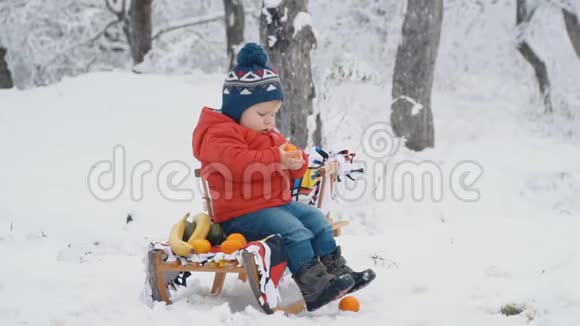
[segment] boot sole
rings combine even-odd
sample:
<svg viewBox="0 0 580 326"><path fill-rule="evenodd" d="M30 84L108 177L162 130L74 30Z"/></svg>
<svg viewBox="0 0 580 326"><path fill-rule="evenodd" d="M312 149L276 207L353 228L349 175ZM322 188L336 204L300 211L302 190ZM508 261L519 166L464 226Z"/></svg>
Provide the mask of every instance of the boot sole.
<svg viewBox="0 0 580 326"><path fill-rule="evenodd" d="M344 289L339 291L337 295L333 297L331 297L329 301L320 305L314 306L309 306L307 302L306 306L307 304L307 310L310 312L314 311L324 306L333 301L337 300L341 298L345 295L349 293L350 290L354 287L355 283L353 282L354 283L350 286Z"/></svg>

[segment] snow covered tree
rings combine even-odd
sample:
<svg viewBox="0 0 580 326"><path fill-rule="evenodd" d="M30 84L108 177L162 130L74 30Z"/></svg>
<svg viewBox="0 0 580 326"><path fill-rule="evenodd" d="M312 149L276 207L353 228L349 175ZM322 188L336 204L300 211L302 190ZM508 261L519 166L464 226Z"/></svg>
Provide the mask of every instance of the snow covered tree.
<svg viewBox="0 0 580 326"><path fill-rule="evenodd" d="M236 48L243 43L244 39L245 15L244 8L242 0L224 0L225 18L227 49L229 69L230 70L234 67L235 61Z"/></svg>
<svg viewBox="0 0 580 326"><path fill-rule="evenodd" d="M443 0L426 1L418 0L408 0L407 7L402 29L402 39L397 50L393 79L391 114L391 122L394 133L398 137L404 137L406 147L416 151L420 151L428 147L434 147L434 132L433 117L431 107L431 93L443 19Z"/></svg>
<svg viewBox="0 0 580 326"><path fill-rule="evenodd" d="M11 73L8 67L8 65L5 59L6 53L6 49L1 47L0 48L0 89L5 88L11 88L13 87L13 83Z"/></svg>
<svg viewBox="0 0 580 326"><path fill-rule="evenodd" d="M128 37L132 56L134 64L143 62L145 54L151 49L152 37L151 6L153 0L132 0L129 11L130 25L129 33Z"/></svg>
<svg viewBox="0 0 580 326"><path fill-rule="evenodd" d="M540 92L543 98L545 107L545 113L549 113L553 111L551 97L551 88L547 68L544 62L536 53L527 41L524 34L527 26L531 20L537 7L531 7L527 0L517 0L516 12L516 22L521 34L518 38L519 40L517 47L518 50L525 60L529 62L535 72L539 85Z"/></svg>
<svg viewBox="0 0 580 326"><path fill-rule="evenodd" d="M2 26L2 43L9 53L7 57L15 87L24 88L50 84L58 81L64 76L74 76L95 70L109 70L115 68L130 68L129 48L120 28L121 24L116 16L112 16L103 0L15 0L1 3L0 22Z"/></svg>
<svg viewBox="0 0 580 326"><path fill-rule="evenodd" d="M290 138L291 142L301 147L306 147L308 140L307 117L313 113L312 101L315 96L315 90L313 82L311 67L311 51L316 44L316 40L311 25L311 17L307 10L308 0L264 0L260 20L260 39L268 51L272 67L278 69L278 73L282 81L286 98L277 117L277 126L286 137Z"/></svg>

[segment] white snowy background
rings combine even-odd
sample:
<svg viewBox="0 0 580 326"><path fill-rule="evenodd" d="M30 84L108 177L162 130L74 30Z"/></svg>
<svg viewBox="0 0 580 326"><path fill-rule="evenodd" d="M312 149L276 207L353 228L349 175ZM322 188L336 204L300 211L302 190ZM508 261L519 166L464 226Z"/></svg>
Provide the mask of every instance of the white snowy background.
<svg viewBox="0 0 580 326"><path fill-rule="evenodd" d="M143 260L149 241L166 239L170 228L184 213L202 211L200 193L191 171L199 165L191 154L191 134L203 105L220 107L220 91L225 71L225 31L221 22L169 34L156 43L146 62L134 69L144 74L131 73L125 57L107 57L85 71L93 50L84 47L81 53L65 53L43 72L33 67L48 62L67 45L38 42L46 30L27 16L53 13L55 27L67 1L18 1L5 20L11 26L0 33L0 41L10 49L8 60L19 88L0 92L0 325L254 325L372 324L425 326L436 325L577 325L580 321L580 114L580 64L565 33L560 9L542 2L528 31L531 42L547 63L553 86L554 114L544 115L532 69L516 51L515 1L445 1L444 23L433 92L436 147L419 153L408 151L384 132L370 140L369 131L388 122L392 72L405 7L403 1L310 1L310 11L319 42L312 56L317 95L314 109L322 115L326 148L338 150L347 148L358 153L356 159L368 169L356 182L341 183L333 216L353 222L338 239L351 266L358 268L374 267L378 277L372 286L354 294L361 303L360 313L340 312L336 301L317 311L290 317L263 314L257 307L248 286L230 276L220 297L210 297L210 275L195 275L185 298L170 306L158 302L152 309L140 300L145 274ZM433 201L429 184L425 183L423 200L413 200L409 184L395 172L399 163L429 163L441 174L441 200ZM473 201L462 201L453 190L454 166L466 164L482 173L473 186L479 196ZM89 185L91 168L112 162L116 148L116 175L104 174L101 185L121 194L108 202L96 199ZM155 1L154 24L161 25L186 18L186 1ZM221 1L200 1L196 8L200 16L219 14L223 10ZM525 308L521 315L507 317L499 309L509 302ZM257 40L256 14L247 20L246 40ZM78 19L79 28L98 18L98 9ZM282 288L290 296L296 294L291 281ZM26 37L8 32L20 29L31 31ZM393 195L399 189L406 189L400 202ZM132 176L145 171L142 183ZM246 8L258 8L257 1L247 3ZM380 157L374 145L389 153ZM61 70L68 59L72 68ZM129 213L134 222L125 224Z"/></svg>

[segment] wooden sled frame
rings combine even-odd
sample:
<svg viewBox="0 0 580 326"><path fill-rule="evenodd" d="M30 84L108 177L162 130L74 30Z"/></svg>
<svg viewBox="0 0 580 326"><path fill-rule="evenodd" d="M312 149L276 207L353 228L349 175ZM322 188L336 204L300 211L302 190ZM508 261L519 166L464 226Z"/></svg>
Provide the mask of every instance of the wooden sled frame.
<svg viewBox="0 0 580 326"><path fill-rule="evenodd" d="M263 311L269 315L279 310L287 314L295 314L305 310L305 301L301 299L283 307L269 307L268 303L261 304L259 300L261 296L260 288L259 273L253 254L246 252L242 253L243 266L236 266L228 265L220 267L215 263L208 263L202 264L189 262L183 266L180 261L166 262L166 254L161 250L154 249L148 252L148 279L152 292L152 296L155 301L165 301L168 305L172 303L168 287L183 272L206 272L215 273L210 295L219 295L222 290L227 273L236 273L242 282L248 282L253 293ZM338 170L337 162L333 161L321 168L321 186L317 208L322 208L322 201L329 198L324 198L326 191L327 182L331 188L329 193L332 194ZM213 215L207 182L201 178L201 169L195 169L195 176L201 180L204 195L203 198L208 215ZM327 218L332 227L334 237L340 236L342 227L348 225L349 221L341 221L335 222L328 213ZM330 178L330 182L328 182L326 178Z"/></svg>

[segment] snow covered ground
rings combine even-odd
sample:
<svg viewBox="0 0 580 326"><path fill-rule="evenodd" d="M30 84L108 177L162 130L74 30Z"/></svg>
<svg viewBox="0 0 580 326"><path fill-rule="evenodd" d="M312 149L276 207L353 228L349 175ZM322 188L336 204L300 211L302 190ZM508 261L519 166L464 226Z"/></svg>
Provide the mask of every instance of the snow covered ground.
<svg viewBox="0 0 580 326"><path fill-rule="evenodd" d="M0 254L4 259L0 273L0 325L167 325L188 324L223 325L320 324L382 323L392 325L576 325L580 319L580 237L580 203L580 150L577 127L556 115L550 118L532 114L518 88L513 96L476 96L467 84L453 92L435 91L433 104L437 136L437 148L416 154L394 145L390 156L376 159L364 131L388 120L388 88L350 82L337 87L318 105L326 124L328 148L354 150L368 169L353 191L345 190L354 183L343 183L334 216L353 221L339 240L352 267L374 267L378 275L374 285L355 294L362 304L360 313L340 312L335 302L318 311L290 317L265 315L256 308L248 286L229 278L221 297L209 297L210 275L192 283L187 298L172 305L156 304L151 310L139 298L144 282L143 258L149 241L166 239L170 226L184 213L201 211L200 194L190 172L198 165L191 156L191 134L202 105L220 106L219 91L223 76L197 73L184 78L111 72L88 74L47 87L22 91L0 90ZM395 165L404 162L430 162L444 175L440 201L433 201L428 186L423 200L414 201L409 192L398 202L393 195L406 182L392 173ZM484 169L474 186L480 198L467 203L452 191L450 178L454 167L468 160L471 174ZM525 307L521 315L508 317L498 312L507 302ZM107 172L107 161L116 166L117 175L103 173L100 187L95 187L95 172ZM377 162L388 162L386 170L372 171ZM376 192L382 176L386 181L385 193ZM290 282L283 290L295 297L296 290ZM345 198L360 189L359 198ZM338 106L350 108L344 111L332 110ZM129 213L134 222L125 224Z"/></svg>

